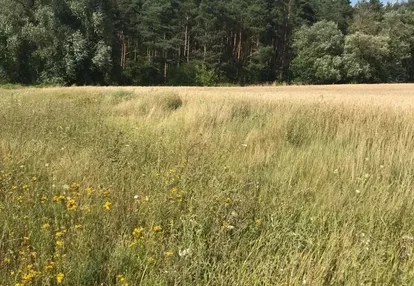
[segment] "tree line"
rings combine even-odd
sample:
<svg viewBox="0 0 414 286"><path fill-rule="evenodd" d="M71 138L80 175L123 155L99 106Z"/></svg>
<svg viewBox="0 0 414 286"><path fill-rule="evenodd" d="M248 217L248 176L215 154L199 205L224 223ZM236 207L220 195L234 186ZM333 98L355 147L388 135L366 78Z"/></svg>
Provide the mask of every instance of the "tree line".
<svg viewBox="0 0 414 286"><path fill-rule="evenodd" d="M414 82L414 1L384 6L379 0L365 0L352 7L349 0L0 0L0 82L32 84L87 85L213 85L221 83L238 84L253 84L277 82L323 84L344 83Z"/></svg>

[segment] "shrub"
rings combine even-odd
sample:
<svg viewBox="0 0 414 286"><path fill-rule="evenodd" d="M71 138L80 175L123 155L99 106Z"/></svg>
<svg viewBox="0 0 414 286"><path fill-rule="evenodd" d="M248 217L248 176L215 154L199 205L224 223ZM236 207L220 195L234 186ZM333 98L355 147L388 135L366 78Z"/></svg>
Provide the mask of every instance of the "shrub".
<svg viewBox="0 0 414 286"><path fill-rule="evenodd" d="M205 64L201 64L196 66L196 81L197 85L202 86L215 86L217 83L218 79L216 74L214 70L210 68L208 68Z"/></svg>

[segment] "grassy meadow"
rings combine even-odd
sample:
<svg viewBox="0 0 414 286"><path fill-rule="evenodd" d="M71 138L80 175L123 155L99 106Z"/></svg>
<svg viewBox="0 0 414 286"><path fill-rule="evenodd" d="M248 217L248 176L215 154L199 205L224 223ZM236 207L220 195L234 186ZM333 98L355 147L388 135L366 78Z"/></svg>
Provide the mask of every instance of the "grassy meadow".
<svg viewBox="0 0 414 286"><path fill-rule="evenodd" d="M414 86L409 85L355 86L211 88L90 88L0 89L0 285L246 285L414 285Z"/></svg>

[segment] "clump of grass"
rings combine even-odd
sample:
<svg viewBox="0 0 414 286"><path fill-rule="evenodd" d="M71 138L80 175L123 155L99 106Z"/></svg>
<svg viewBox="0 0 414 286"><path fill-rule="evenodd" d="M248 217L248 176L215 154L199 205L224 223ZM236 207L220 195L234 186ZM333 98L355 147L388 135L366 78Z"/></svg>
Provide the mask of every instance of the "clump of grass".
<svg viewBox="0 0 414 286"><path fill-rule="evenodd" d="M174 111L178 109L183 106L183 102L182 100L178 94L172 93L174 94L167 94L160 98L160 101L161 105L165 111Z"/></svg>
<svg viewBox="0 0 414 286"><path fill-rule="evenodd" d="M112 92L111 97L113 99L114 103L118 103L124 101L130 100L135 97L135 93L131 91L122 90L119 90Z"/></svg>
<svg viewBox="0 0 414 286"><path fill-rule="evenodd" d="M306 117L300 112L292 113L292 117L288 120L286 128L286 139L292 146L299 147L303 145L308 144L311 142L313 136L312 131L314 131L312 128L313 124L317 123L312 121L313 118Z"/></svg>
<svg viewBox="0 0 414 286"><path fill-rule="evenodd" d="M317 99L300 102L294 97L285 99L209 94L202 88L200 96L186 89L181 93L167 89L118 92L111 88L40 89L2 90L0 98L0 280L4 285L159 285L172 284L195 285L355 285L359 284L408 285L413 281L414 220L410 214L414 201L412 194L414 151L414 117L410 108L404 109L342 104L340 100L321 104Z"/></svg>
<svg viewBox="0 0 414 286"><path fill-rule="evenodd" d="M312 141L321 141L328 143L334 140L337 136L340 125L340 118L339 118L341 111L336 108L338 107L330 107L328 106L322 107L318 105L313 105L304 108L302 107L292 112L286 124L286 139L292 146L299 147L303 145L308 145L312 143ZM314 128L315 124L319 128Z"/></svg>
<svg viewBox="0 0 414 286"><path fill-rule="evenodd" d="M19 84L6 83L4 84L0 84L0 89L6 89L8 90L13 89L11 90L15 89L19 89L23 88L23 86Z"/></svg>
<svg viewBox="0 0 414 286"><path fill-rule="evenodd" d="M122 114L124 116L132 116L159 117L163 117L177 110L183 106L183 102L180 96L175 93L152 93L148 94L142 94L131 99L127 99L121 102L117 105L115 109L118 114Z"/></svg>
<svg viewBox="0 0 414 286"><path fill-rule="evenodd" d="M251 111L252 107L247 103L246 102L242 102L238 104L233 106L231 112L231 118L235 120L245 120L250 116L252 112Z"/></svg>

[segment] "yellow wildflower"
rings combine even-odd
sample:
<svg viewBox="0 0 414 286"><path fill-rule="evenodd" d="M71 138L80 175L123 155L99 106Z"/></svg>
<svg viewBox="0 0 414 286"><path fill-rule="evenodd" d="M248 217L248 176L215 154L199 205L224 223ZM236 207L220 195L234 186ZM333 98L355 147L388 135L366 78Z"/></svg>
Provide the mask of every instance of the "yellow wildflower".
<svg viewBox="0 0 414 286"><path fill-rule="evenodd" d="M74 183L71 184L70 189L73 191L77 191L79 189L80 185L74 182Z"/></svg>
<svg viewBox="0 0 414 286"><path fill-rule="evenodd" d="M57 273L56 280L58 284L61 284L63 282L64 278L64 274L63 273L59 273L58 275Z"/></svg>
<svg viewBox="0 0 414 286"><path fill-rule="evenodd" d="M156 226L154 226L153 229L154 232L158 232L162 231L162 227L158 225Z"/></svg>
<svg viewBox="0 0 414 286"><path fill-rule="evenodd" d="M174 252L170 251L166 251L165 254L167 257L172 257L174 254Z"/></svg>
<svg viewBox="0 0 414 286"><path fill-rule="evenodd" d="M82 229L84 227L80 224L76 224L78 225L75 225L75 229L78 230Z"/></svg>
<svg viewBox="0 0 414 286"><path fill-rule="evenodd" d="M117 277L120 283L121 281L121 283L125 282L125 277L122 275L117 275Z"/></svg>
<svg viewBox="0 0 414 286"><path fill-rule="evenodd" d="M43 195L41 199L41 203L43 204L47 201L47 197Z"/></svg>
<svg viewBox="0 0 414 286"><path fill-rule="evenodd" d="M65 196L61 195L59 196L54 196L53 199L54 202L61 202L65 201Z"/></svg>
<svg viewBox="0 0 414 286"><path fill-rule="evenodd" d="M126 282L126 278L122 275L117 275L118 280L121 284L123 286L128 286L130 285Z"/></svg>
<svg viewBox="0 0 414 286"><path fill-rule="evenodd" d="M137 245L138 243L138 242L135 238L129 245L129 247L133 247Z"/></svg>
<svg viewBox="0 0 414 286"><path fill-rule="evenodd" d="M55 267L55 262L51 261L50 261L48 265L45 266L45 271L50 272L52 269L53 271L54 265Z"/></svg>
<svg viewBox="0 0 414 286"><path fill-rule="evenodd" d="M90 195L96 191L92 188L90 187L86 188L85 190L88 195Z"/></svg>
<svg viewBox="0 0 414 286"><path fill-rule="evenodd" d="M39 179L35 176L32 176L32 181L34 182L38 180Z"/></svg>
<svg viewBox="0 0 414 286"><path fill-rule="evenodd" d="M260 219L256 219L255 222L256 225L259 226L263 223L262 222Z"/></svg>
<svg viewBox="0 0 414 286"><path fill-rule="evenodd" d="M23 197L22 196L18 196L17 199L17 200L20 204L23 200Z"/></svg>
<svg viewBox="0 0 414 286"><path fill-rule="evenodd" d="M55 238L59 238L63 236L63 232L59 232L61 231L57 232L56 232L55 236L57 237Z"/></svg>
<svg viewBox="0 0 414 286"><path fill-rule="evenodd" d="M131 234L135 237L139 237L144 230L144 228L140 227L136 228L132 231L134 232Z"/></svg>
<svg viewBox="0 0 414 286"><path fill-rule="evenodd" d="M107 201L104 205L103 207L107 210L110 210L112 204L110 203L112 202Z"/></svg>
<svg viewBox="0 0 414 286"><path fill-rule="evenodd" d="M148 263L150 264L154 264L155 263L155 259L153 257L149 257L147 260Z"/></svg>
<svg viewBox="0 0 414 286"><path fill-rule="evenodd" d="M63 248L64 244L64 241L62 240L57 240L56 242L56 246L59 248Z"/></svg>
<svg viewBox="0 0 414 286"><path fill-rule="evenodd" d="M173 188L171 191L172 194L175 195L178 193L178 189L177 188Z"/></svg>
<svg viewBox="0 0 414 286"><path fill-rule="evenodd" d="M233 230L235 227L227 222L228 221L224 221L222 227L223 230Z"/></svg>
<svg viewBox="0 0 414 286"><path fill-rule="evenodd" d="M72 211L76 209L77 208L76 203L77 202L73 199L72 199L68 201L67 204L67 209L68 211Z"/></svg>
<svg viewBox="0 0 414 286"><path fill-rule="evenodd" d="M105 197L109 197L110 195L110 190L107 190L103 192L103 196Z"/></svg>
<svg viewBox="0 0 414 286"><path fill-rule="evenodd" d="M41 274L40 272L34 270L30 270L29 273L23 275L22 277L23 283L24 281L23 285L26 285L24 284L30 281L34 278L35 278Z"/></svg>
<svg viewBox="0 0 414 286"><path fill-rule="evenodd" d="M26 282L31 280L32 279L32 275L31 277L30 273L26 274L25 273L22 277L22 280Z"/></svg>

